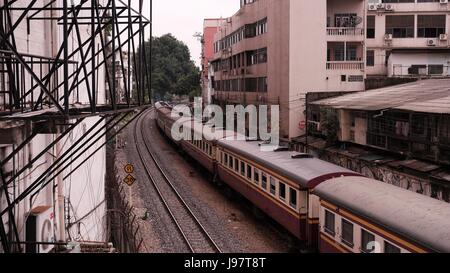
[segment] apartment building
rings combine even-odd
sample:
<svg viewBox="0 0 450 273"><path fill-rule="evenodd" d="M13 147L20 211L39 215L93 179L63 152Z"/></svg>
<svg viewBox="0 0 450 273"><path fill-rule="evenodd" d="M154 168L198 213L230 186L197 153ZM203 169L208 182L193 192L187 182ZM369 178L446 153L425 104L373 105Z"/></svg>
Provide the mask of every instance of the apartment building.
<svg viewBox="0 0 450 273"><path fill-rule="evenodd" d="M213 101L219 104L279 104L281 109L281 119L280 129L282 138L292 139L306 134L306 123L305 114L307 93L322 93L317 97L325 97L342 93L366 90L367 79L374 79L382 85L385 80L395 78L441 77L448 75L449 57L449 46L447 34L450 28L449 4L444 0L327 0L307 1L285 0L242 0L240 10L226 21L215 35L214 44L214 57L211 62L213 70L210 74L213 91Z"/></svg>
<svg viewBox="0 0 450 273"><path fill-rule="evenodd" d="M214 50L215 54L212 63L214 70L213 84L214 90L214 101L220 104L231 104L280 105L281 113L280 133L282 138L288 139L303 135L305 131L305 96L307 92L350 91L359 91L364 89L364 22L365 6L362 0L331 0L309 1L281 0L259 0L257 1L241 1L241 9L224 23L215 37ZM347 14L356 14L357 16L349 18ZM336 18L330 21L327 26L327 18Z"/></svg>
<svg viewBox="0 0 450 273"><path fill-rule="evenodd" d="M202 74L201 78L203 102L206 104L211 104L212 88L211 79L212 71L210 72L209 64L214 56L214 47L213 49L214 41L214 36L217 32L222 24L227 20L224 19L205 19L203 26L203 35L201 41L202 45L201 60L201 66Z"/></svg>
<svg viewBox="0 0 450 273"><path fill-rule="evenodd" d="M450 6L447 0L369 0L367 8L367 24L366 39L367 51L366 72L368 76L407 77L435 77L450 76L450 46L448 34L450 30Z"/></svg>

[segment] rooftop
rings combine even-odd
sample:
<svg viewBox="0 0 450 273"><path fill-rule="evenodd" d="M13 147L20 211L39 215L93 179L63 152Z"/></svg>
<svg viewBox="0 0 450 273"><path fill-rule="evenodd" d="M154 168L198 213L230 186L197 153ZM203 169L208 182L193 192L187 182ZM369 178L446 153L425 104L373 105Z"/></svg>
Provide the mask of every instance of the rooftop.
<svg viewBox="0 0 450 273"><path fill-rule="evenodd" d="M319 101L311 103L314 105L327 106L338 109L361 110L369 111L392 110L399 110L428 113L443 114L450 114L450 79L430 79L416 82L382 88L363 92L359 92Z"/></svg>

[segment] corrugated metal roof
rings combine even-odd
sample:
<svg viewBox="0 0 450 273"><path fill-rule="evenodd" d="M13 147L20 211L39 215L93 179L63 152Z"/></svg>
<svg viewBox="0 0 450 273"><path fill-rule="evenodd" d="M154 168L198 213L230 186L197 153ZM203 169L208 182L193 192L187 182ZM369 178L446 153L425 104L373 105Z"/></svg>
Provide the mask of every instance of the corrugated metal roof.
<svg viewBox="0 0 450 273"><path fill-rule="evenodd" d="M314 191L320 197L332 203L368 219L384 227L424 246L432 249L438 252L450 253L450 204L388 184L361 177L348 177L344 178L339 178L327 181L316 187Z"/></svg>
<svg viewBox="0 0 450 273"><path fill-rule="evenodd" d="M387 109L394 109L418 112L445 114L450 114L450 79L430 79L416 82L367 91L354 93L311 103L315 105L327 106L339 109L348 109L372 111L377 111Z"/></svg>

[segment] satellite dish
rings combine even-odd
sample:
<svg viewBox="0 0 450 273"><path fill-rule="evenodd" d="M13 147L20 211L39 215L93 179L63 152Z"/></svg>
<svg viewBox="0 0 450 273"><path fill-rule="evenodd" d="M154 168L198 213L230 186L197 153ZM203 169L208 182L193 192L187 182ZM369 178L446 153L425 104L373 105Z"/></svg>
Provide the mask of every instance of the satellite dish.
<svg viewBox="0 0 450 273"><path fill-rule="evenodd" d="M351 22L355 25L353 26L356 26L362 23L363 22L363 18L359 16L352 16L351 18Z"/></svg>

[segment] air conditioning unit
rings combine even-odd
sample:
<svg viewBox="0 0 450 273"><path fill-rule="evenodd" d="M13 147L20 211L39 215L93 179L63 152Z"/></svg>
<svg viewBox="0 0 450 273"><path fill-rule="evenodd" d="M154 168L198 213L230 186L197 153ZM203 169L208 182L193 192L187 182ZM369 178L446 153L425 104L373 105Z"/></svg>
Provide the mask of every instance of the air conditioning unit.
<svg viewBox="0 0 450 273"><path fill-rule="evenodd" d="M377 5L377 9L385 9L385 4L383 3L378 3Z"/></svg>
<svg viewBox="0 0 450 273"><path fill-rule="evenodd" d="M428 39L430 40L427 40L427 45L430 46L436 46L437 44L436 40L432 39Z"/></svg>
<svg viewBox="0 0 450 273"><path fill-rule="evenodd" d="M387 11L394 11L394 6L391 4L386 4L385 9Z"/></svg>
<svg viewBox="0 0 450 273"><path fill-rule="evenodd" d="M393 35L391 34L386 34L384 38L386 42L387 41L392 41L393 37Z"/></svg>
<svg viewBox="0 0 450 273"><path fill-rule="evenodd" d="M448 34L440 34L439 38L441 41L445 41L448 40Z"/></svg>
<svg viewBox="0 0 450 273"><path fill-rule="evenodd" d="M375 4L369 4L368 9L370 11L376 11L377 9L377 5Z"/></svg>
<svg viewBox="0 0 450 273"><path fill-rule="evenodd" d="M55 232L54 227L54 217L52 208L47 206L44 206L35 208L31 211L26 224L26 230L27 242L50 243L55 242L55 238L54 236ZM40 244L37 245L29 244L26 250L27 253L50 253L54 249L54 245L50 245Z"/></svg>
<svg viewBox="0 0 450 273"><path fill-rule="evenodd" d="M448 4L448 0L440 0L440 4Z"/></svg>
<svg viewBox="0 0 450 273"><path fill-rule="evenodd" d="M419 68L418 70L418 74L421 76L425 76L428 75L428 69L426 68Z"/></svg>

